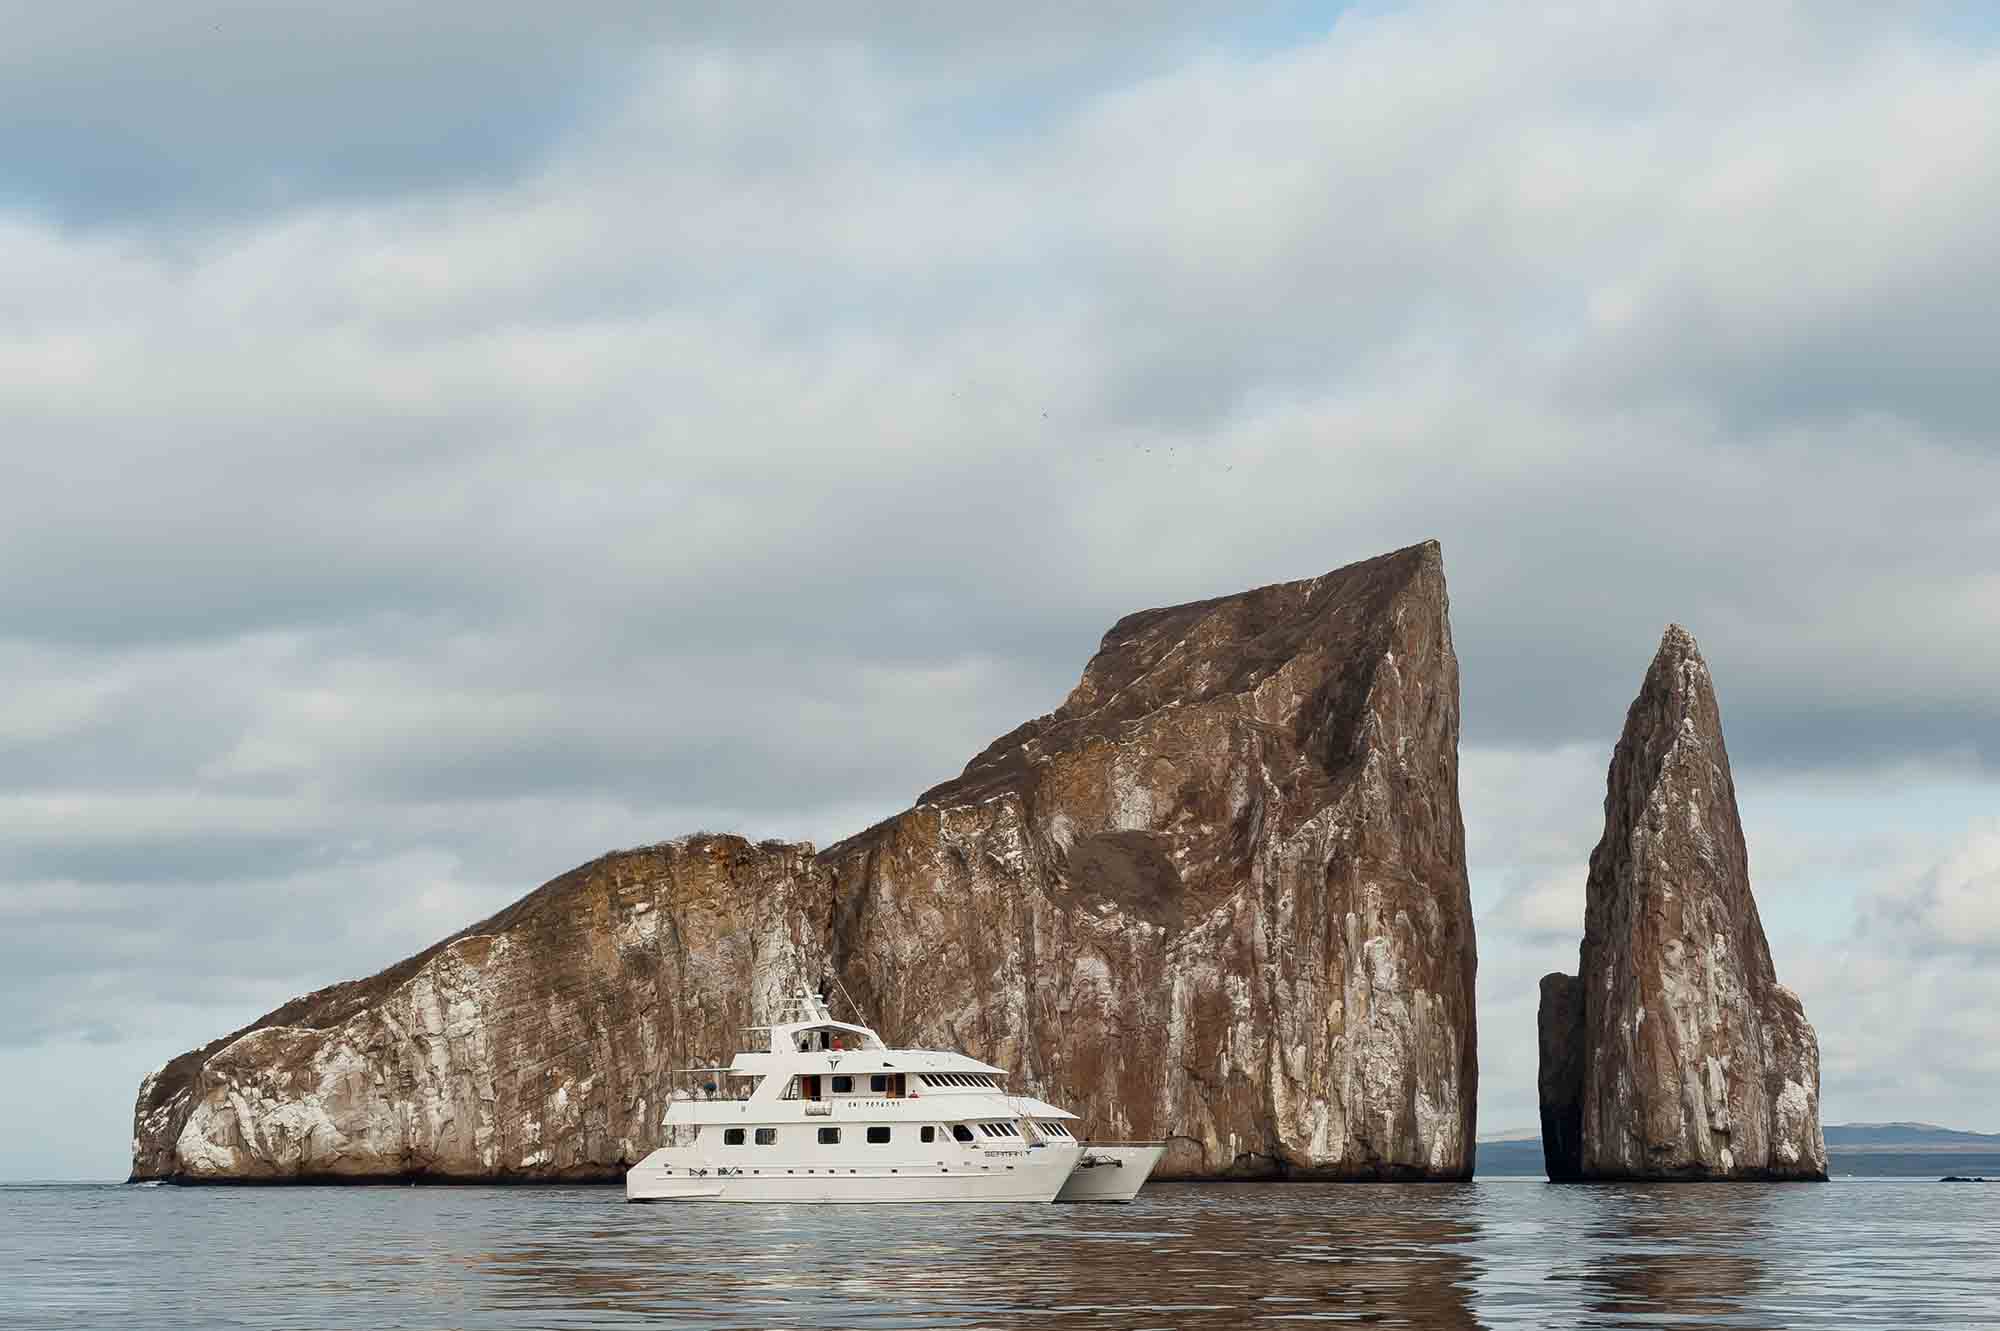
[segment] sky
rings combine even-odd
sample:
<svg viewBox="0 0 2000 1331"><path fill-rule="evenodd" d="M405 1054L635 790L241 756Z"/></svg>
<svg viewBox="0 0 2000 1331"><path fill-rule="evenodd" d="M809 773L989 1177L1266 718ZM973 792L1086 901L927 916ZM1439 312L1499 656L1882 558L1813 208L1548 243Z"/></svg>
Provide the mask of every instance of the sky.
<svg viewBox="0 0 2000 1331"><path fill-rule="evenodd" d="M122 1178L137 1082L161 1062L312 988L383 967L601 851L708 829L829 842L895 810L1071 687L1103 630L1122 613L1315 574L1430 537L1442 541L1463 679L1462 789L1480 952L1481 1132L1534 1125L1536 977L1574 964L1609 751L1666 622L1695 633L1717 679L1758 897L1779 971L1820 1031L1825 1121L1917 1119L1994 1132L2000 1123L2000 347L2000 34L1980 6L1742 1L1604 5L814 4L252 3L248 0L0 0L0 1176Z"/></svg>

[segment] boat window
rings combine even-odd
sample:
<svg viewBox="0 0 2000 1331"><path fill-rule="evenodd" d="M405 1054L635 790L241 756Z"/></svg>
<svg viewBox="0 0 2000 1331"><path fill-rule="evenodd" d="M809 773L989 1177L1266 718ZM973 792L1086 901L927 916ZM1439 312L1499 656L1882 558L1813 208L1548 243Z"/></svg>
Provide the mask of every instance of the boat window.
<svg viewBox="0 0 2000 1331"><path fill-rule="evenodd" d="M887 1126L872 1126L867 1129L866 1137L869 1144L885 1144L891 1140L891 1128Z"/></svg>
<svg viewBox="0 0 2000 1331"><path fill-rule="evenodd" d="M836 1093L851 1093L853 1080L851 1076L837 1075L832 1077L832 1090Z"/></svg>
<svg viewBox="0 0 2000 1331"><path fill-rule="evenodd" d="M839 1127L823 1126L818 1129L818 1143L823 1144L838 1144L841 1137L841 1131Z"/></svg>
<svg viewBox="0 0 2000 1331"><path fill-rule="evenodd" d="M962 1142L970 1142L974 1140L973 1132L963 1123L952 1125L952 1134L955 1139Z"/></svg>
<svg viewBox="0 0 2000 1331"><path fill-rule="evenodd" d="M936 1128L932 1125L923 1125L920 1130L920 1141L925 1144L934 1143Z"/></svg>
<svg viewBox="0 0 2000 1331"><path fill-rule="evenodd" d="M755 1130L755 1144L762 1146L774 1145L777 1139L777 1130L773 1127L760 1127Z"/></svg>
<svg viewBox="0 0 2000 1331"><path fill-rule="evenodd" d="M884 1074L873 1074L870 1079L870 1091L877 1093L885 1092L888 1088L888 1077Z"/></svg>
<svg viewBox="0 0 2000 1331"><path fill-rule="evenodd" d="M744 1144L746 1135L744 1128L726 1128L723 1135L724 1144L728 1146L740 1146Z"/></svg>

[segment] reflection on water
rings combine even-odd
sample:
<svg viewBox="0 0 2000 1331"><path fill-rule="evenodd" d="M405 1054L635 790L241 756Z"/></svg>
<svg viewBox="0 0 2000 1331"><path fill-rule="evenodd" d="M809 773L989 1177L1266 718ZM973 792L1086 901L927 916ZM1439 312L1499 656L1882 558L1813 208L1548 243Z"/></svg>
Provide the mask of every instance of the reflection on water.
<svg viewBox="0 0 2000 1331"><path fill-rule="evenodd" d="M2000 1191L1901 1181L1799 1186L1558 1187L1511 1181L1456 1186L1338 1185L1156 1185L1128 1207L627 1207L618 1189L342 1189L0 1188L0 1325L320 1327L1235 1327L1251 1321L1326 1321L1415 1327L1841 1327L2000 1324L1987 1270L2000 1228Z"/></svg>
<svg viewBox="0 0 2000 1331"><path fill-rule="evenodd" d="M1093 1326L1235 1327L1248 1316L1323 1318L1447 1328L1479 1326L1468 1303L1474 1268L1464 1250L1476 1235L1476 1188L1339 1188L1164 1187L1133 1207L873 1208L863 1211L800 1207L648 1210L645 1223L594 1226L489 1252L480 1258L494 1290L493 1307L529 1316L551 1307L594 1306L719 1326L842 1325L1010 1326L1086 1321Z"/></svg>
<svg viewBox="0 0 2000 1331"><path fill-rule="evenodd" d="M1585 1305L1600 1325L1627 1325L1641 1318L1653 1326L1768 1326L1768 1319L1745 1315L1745 1310L1762 1306L1766 1227L1775 1194L1769 1188L1751 1188L1719 1201L1706 1186L1658 1185L1653 1187L1595 1190L1586 1199L1596 1205L1588 1267L1581 1274Z"/></svg>

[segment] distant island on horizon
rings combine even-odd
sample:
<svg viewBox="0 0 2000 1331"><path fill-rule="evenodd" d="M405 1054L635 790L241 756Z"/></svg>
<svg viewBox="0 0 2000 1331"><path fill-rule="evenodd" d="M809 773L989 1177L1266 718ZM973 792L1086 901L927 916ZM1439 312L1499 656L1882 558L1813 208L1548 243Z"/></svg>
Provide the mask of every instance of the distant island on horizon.
<svg viewBox="0 0 2000 1331"><path fill-rule="evenodd" d="M1831 1123L1823 1127L1830 1174L1834 1177L1940 1177L1947 1174L2000 1174L2000 1133L1983 1133L1953 1129L1918 1121ZM1544 1176L1544 1160L1540 1135L1530 1128L1479 1137L1474 1177Z"/></svg>

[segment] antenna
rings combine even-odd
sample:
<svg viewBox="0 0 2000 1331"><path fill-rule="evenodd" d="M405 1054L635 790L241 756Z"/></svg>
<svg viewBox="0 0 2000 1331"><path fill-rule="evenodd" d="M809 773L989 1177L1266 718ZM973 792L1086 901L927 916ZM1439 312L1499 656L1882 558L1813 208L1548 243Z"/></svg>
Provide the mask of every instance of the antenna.
<svg viewBox="0 0 2000 1331"><path fill-rule="evenodd" d="M836 974L832 982L835 989L846 1003L853 1014L858 1024L872 1028L872 1024L845 988Z"/></svg>

